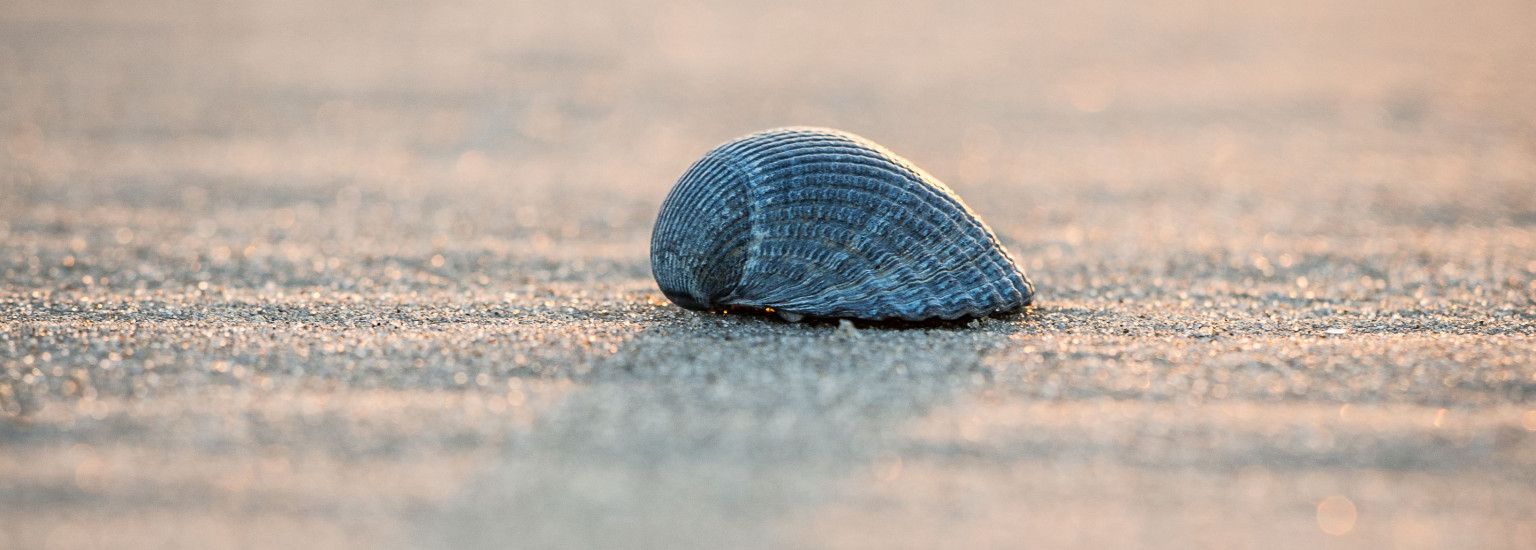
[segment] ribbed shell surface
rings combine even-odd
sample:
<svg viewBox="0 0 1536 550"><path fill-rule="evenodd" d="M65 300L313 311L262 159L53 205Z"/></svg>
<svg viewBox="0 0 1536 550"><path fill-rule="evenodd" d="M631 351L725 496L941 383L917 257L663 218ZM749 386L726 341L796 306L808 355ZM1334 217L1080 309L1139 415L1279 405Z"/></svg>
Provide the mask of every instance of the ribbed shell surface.
<svg viewBox="0 0 1536 550"><path fill-rule="evenodd" d="M881 146L854 134L823 128L785 128L756 133L721 145L697 162L683 175L664 201L651 237L652 272L667 298L690 310L742 306L816 317L922 320L973 317L1020 310L1032 301L1033 285L986 225L946 185Z"/></svg>

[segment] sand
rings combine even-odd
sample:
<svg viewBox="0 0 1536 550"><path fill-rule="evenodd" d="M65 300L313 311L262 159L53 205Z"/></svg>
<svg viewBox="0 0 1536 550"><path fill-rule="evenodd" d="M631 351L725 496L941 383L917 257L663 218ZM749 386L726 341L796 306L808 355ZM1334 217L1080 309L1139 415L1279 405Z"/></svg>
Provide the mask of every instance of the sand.
<svg viewBox="0 0 1536 550"><path fill-rule="evenodd" d="M0 517L0 548L1269 548L1527 548L1536 537L1536 60L1536 9L1527 1L1214 3L822 2L220 2L20 2L0 5ZM716 143L753 130L792 124L843 127L885 144L946 181L990 223L1039 285L1037 307L1021 317L930 327L804 324L684 311L665 302L648 275L648 235L656 209L675 177Z"/></svg>

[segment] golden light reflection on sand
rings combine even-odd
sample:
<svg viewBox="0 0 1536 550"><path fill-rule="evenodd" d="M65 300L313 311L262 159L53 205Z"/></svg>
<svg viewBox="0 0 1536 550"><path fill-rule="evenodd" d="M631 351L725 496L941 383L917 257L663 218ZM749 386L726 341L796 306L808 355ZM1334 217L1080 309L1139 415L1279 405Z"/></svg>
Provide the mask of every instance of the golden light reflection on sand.
<svg viewBox="0 0 1536 550"><path fill-rule="evenodd" d="M1354 529L1358 514L1355 504L1348 498L1342 495L1333 495L1320 500L1317 506L1317 522L1320 529L1325 533L1336 536L1342 536L1348 534Z"/></svg>
<svg viewBox="0 0 1536 550"><path fill-rule="evenodd" d="M1433 440L1442 429L1507 430L1511 416L1450 414L1445 408L1367 405L1215 403L1174 407L1134 402L1029 402L980 394L934 411L906 426L913 452L881 454L868 464L869 478L850 481L850 492L868 500L831 503L808 515L803 526L808 541L849 548L940 546L958 531L980 546L1110 547L1129 544L1157 532L1176 532L1221 547L1235 533L1297 540L1298 529L1361 542L1385 535L1405 548L1429 548L1474 524L1501 526L1499 517L1448 519L1423 510L1448 492L1481 491L1517 500L1521 489L1497 478L1441 479L1388 462L1348 480L1319 474L1297 476L1286 469L1244 462L1238 451L1286 457L1298 464L1348 464L1364 442L1383 441L1394 447L1408 441ZM1176 429L1188 441L1201 441L1199 452L1169 444L1161 437ZM959 469L947 465L955 457L1013 456L1014 460L976 460ZM1372 508L1372 529L1362 533L1362 502L1389 502ZM1155 467L1158 476L1123 464L1122 460ZM1536 418L1536 411L1518 410L1521 421Z"/></svg>

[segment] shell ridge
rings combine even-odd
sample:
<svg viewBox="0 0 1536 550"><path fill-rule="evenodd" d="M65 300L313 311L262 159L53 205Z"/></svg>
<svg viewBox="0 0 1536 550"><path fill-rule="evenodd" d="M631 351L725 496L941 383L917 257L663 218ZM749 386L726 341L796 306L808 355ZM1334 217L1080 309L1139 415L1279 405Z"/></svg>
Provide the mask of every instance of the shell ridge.
<svg viewBox="0 0 1536 550"><path fill-rule="evenodd" d="M972 246L985 246L998 247L997 243L986 234L985 228L969 224L950 216L943 216L936 219L925 217L908 218L907 221L917 220L921 227L913 228L911 234L932 239L932 235L961 233ZM797 194L813 195L816 191L829 190L847 191L875 198L887 198L877 195L875 190L868 187L839 183L827 183L815 189L795 189L787 191L784 195L793 196ZM794 199L781 199L765 200L764 207L782 208L818 199L822 197L806 197ZM900 186L900 192L913 197L918 204L909 206L932 206L917 191ZM891 219L890 208L886 208L882 213L870 216L871 219ZM955 246L949 248L941 258L950 258L957 254L951 250L959 248ZM929 208L930 213L939 209ZM867 208L864 204L856 206Z"/></svg>
<svg viewBox="0 0 1536 550"><path fill-rule="evenodd" d="M774 199L776 203L799 203L815 199L799 196L824 191L846 191L868 196L874 196L881 189L889 190L893 187L897 191L910 198L916 204L910 205L898 203L902 206L934 206L929 200L929 196L907 186L892 186L866 176L848 176L858 178L860 182L874 182L879 183L879 187L872 185L863 185L845 182L825 182L814 188L804 187L782 191L782 194L797 197L792 199ZM968 226L978 229L982 226L960 223L963 221L953 216L938 215L938 219L955 222L955 226ZM868 209L869 205L860 205Z"/></svg>
<svg viewBox="0 0 1536 550"><path fill-rule="evenodd" d="M666 215L670 209L679 210L680 203L691 205L693 200L690 195L694 190L694 183L701 169L714 161L707 156L691 165L679 182L664 199L662 209L663 213L658 218L652 237L652 268L653 274L664 289L680 285L689 287L689 295L693 295L693 285L686 281L677 280L672 267L679 264L685 266L691 262L670 243L680 243L674 236L678 227L684 227L695 218L696 212L692 209L682 208L677 218Z"/></svg>
<svg viewBox="0 0 1536 550"><path fill-rule="evenodd" d="M760 299L765 305L777 308L792 309L798 304L808 301L820 300L839 295L842 289L849 285L850 280L845 278L842 282L816 289L806 289L802 291L794 291L805 285L798 284L774 290L771 286ZM835 240L820 236L812 237L793 235L766 239L763 244L777 243L794 244L798 238L801 242L815 242L823 245L822 252L840 252L841 256L834 263L852 263L864 266L873 272L872 262L862 251ZM828 262L822 258L799 256L788 254L764 254L763 258L771 258L777 261L785 261L785 258L794 258L798 261L805 260L818 267L834 269L823 269L822 272L835 273L840 265L824 265ZM782 277L781 273L769 271L776 278ZM868 279L857 279L852 281L867 283ZM753 273L760 273L764 270L752 270Z"/></svg>
<svg viewBox="0 0 1536 550"><path fill-rule="evenodd" d="M940 287L960 286L953 274L975 265L978 258L987 254L988 250L983 249L973 253L964 262L951 266L935 266L934 270L926 274L908 268L900 263L897 270L882 270L874 268L864 272L874 275L866 278L846 279L841 283L797 297L791 288L783 288L780 293L765 295L759 300L763 305L791 310L802 307L804 303L836 298L835 302L876 303L886 307L896 307L901 300L882 300L879 296L883 294L896 297L912 298L916 288L942 280L949 279ZM859 260L866 266L872 264L866 251L835 240L797 235L768 239L772 242L794 243L796 238L802 241L812 240L823 244L826 249L844 253L846 258ZM999 273L979 273L985 276L975 280L963 281L969 285L993 287L1011 278L1007 272ZM933 309L952 311L957 307L963 307L963 302L942 300L932 297L926 304ZM852 288L873 282L883 283L862 293L846 292ZM811 262L823 268L823 272L838 272L839 265L821 265L825 262ZM996 301L1009 301L1009 297L993 288L992 294ZM773 260L782 261L786 256L772 255ZM882 284L897 279L902 285ZM792 289L799 289L804 285L795 285Z"/></svg>
<svg viewBox="0 0 1536 550"><path fill-rule="evenodd" d="M965 220L970 223L980 218L951 192L946 193L947 189L938 189L932 184L938 181L932 179L925 181L917 178L915 174L889 169L890 162L885 162L878 164L856 164L868 167L879 173L874 175L863 174L869 176L876 177L880 174L896 176L908 184L902 188L910 187L916 189L903 189L909 192L916 193L935 200L925 201L935 205L940 204L949 206L966 214L966 216L946 213L946 217ZM835 163L840 169L855 163ZM840 175L849 172L840 170ZM983 227L985 224L975 224Z"/></svg>
<svg viewBox="0 0 1536 550"><path fill-rule="evenodd" d="M718 229L728 230L742 225L731 214L741 206L732 207L731 202L741 202L742 190L730 185L703 185L712 179L739 180L739 175L733 176L734 167L714 156L707 156L692 166L663 203L663 213L670 209L679 213L675 218L664 215L658 218L658 226L653 237L653 273L659 281L667 279L664 291L670 288L687 293L691 299L705 307L711 306L711 296L719 293L719 288L711 288L737 267L728 262L708 261L710 254L693 254L691 260L682 256L684 252L698 244L682 231L704 224L704 220L719 222ZM715 241L701 248L711 251L718 249L720 242ZM724 208L705 208L698 205L724 205Z"/></svg>
<svg viewBox="0 0 1536 550"><path fill-rule="evenodd" d="M816 173L816 168L831 167L845 170L850 163L891 177L887 179L871 177L881 188L894 189L916 196L921 205L931 207L926 211L941 214L944 221L964 235L971 245L986 249L1002 249L984 225L975 223L976 218L947 186L936 187L937 180L930 176L927 181L920 180L921 172L912 170L910 166L893 163L888 159L871 156L865 151L847 146L865 144L850 140L828 139L850 154L813 153L796 156L783 149L805 150L819 145L785 137L754 149L753 172L757 174L757 180L797 181L804 174ZM954 266L938 269L926 274L907 273L912 276L919 276L915 284L931 284L943 280L945 287L957 285L959 276L968 274L964 267L978 267L978 258L984 258L991 269L982 269L966 281L988 291L990 303L1010 302L1010 296L996 288L999 279L1011 279L1008 272L1017 270L1016 265L999 265L1003 262L1013 264L1011 257L997 258L983 250ZM885 277L848 278L819 294L836 297L851 287L876 280L884 281ZM939 263L948 263L962 246L948 246ZM767 164L781 173L768 177L762 176L767 159L774 159ZM853 192L868 192L861 186L841 186L842 188L853 187ZM782 143L800 141L786 147L774 147ZM822 188L834 187L827 182L819 182ZM765 189L759 187L753 190L760 196ZM946 309L950 304L929 304ZM852 163L847 159L856 159L868 162ZM930 224L929 229L937 231L940 227ZM935 203L951 207L948 211ZM891 180L900 181L900 185L893 184ZM972 215L961 215L954 210ZM1010 281L1007 286L1016 286Z"/></svg>
<svg viewBox="0 0 1536 550"><path fill-rule="evenodd" d="M904 244L916 244L924 241L916 234L897 236L887 233L879 237L866 239L862 246L851 246L847 243L835 243L841 248L855 252L864 258L867 266L866 276L846 278L825 290L825 294L834 295L855 287L873 282L879 283L879 288L871 288L866 292L883 292L898 287L895 282L904 279L910 279L917 273L909 261L901 261L908 258L899 254ZM825 222L834 221L847 224L852 234L857 235L872 220L879 220L880 218L871 217L863 223L856 222L850 223L839 220L821 220ZM908 232L908 228L891 231L898 234Z"/></svg>
<svg viewBox="0 0 1536 550"><path fill-rule="evenodd" d="M775 238L765 224L756 222L762 217L762 206L767 200L754 200L753 203L754 231L753 249L742 272L743 278L750 273L771 272L777 279L783 274L764 269L762 264L771 257L778 261L783 261L789 255L769 255L774 250L765 246L778 240L788 240L788 238ZM798 293L807 298L816 297L817 293L804 287L811 281L799 277L799 283L768 293L756 299L755 306L782 307L787 310L796 310L797 304L804 302L793 297ZM832 241L818 236L815 240L828 245L828 250L844 250L843 260L857 260L866 267L871 266L871 261L863 255L863 250L858 250L837 241ZM750 190L755 194L762 194L762 186L755 186ZM757 286L741 286L740 290L756 289ZM730 300L741 300L736 294ZM836 270L823 270L823 272L836 272Z"/></svg>
<svg viewBox="0 0 1536 550"><path fill-rule="evenodd" d="M734 295L728 298L730 304L754 307L770 307L796 313L818 314L815 308L803 306L801 300L780 298L771 293L754 296L742 296ZM813 267L817 265L804 257L786 256L781 260L788 264L783 271L789 271L791 276L782 278L791 281L788 285L779 287L778 293L803 296L812 294L808 287L817 281L813 278L793 275L797 272L810 270L796 268ZM763 273L774 276L776 281L782 274L782 270L766 271L750 271L754 273ZM756 290L754 287L741 290Z"/></svg>
<svg viewBox="0 0 1536 550"><path fill-rule="evenodd" d="M883 180L869 179L861 185L820 182L820 186L813 188L803 187L780 191L785 198L806 195L805 199L786 200L765 198L762 207L772 213L784 213L776 217L764 213L764 218L783 218L790 221L820 217L820 212L800 212L797 205L815 206L810 200L821 200L833 203L847 202L837 205L862 214L862 220L851 226L851 236L870 235L893 236L888 233L870 233L862 230L874 224L889 222L891 218L888 213L868 215L868 204L878 204L879 199L890 199L877 193L878 190L897 189L910 195L910 200L921 203L922 197L910 194L911 189L898 189L905 186L893 186ZM875 282L883 288L868 288L865 294L886 292L894 287L892 275L900 276L909 262L894 261L901 246L867 246L873 243L887 244L894 239L888 238L866 239L863 247L840 243L836 245L859 253L871 267L867 272L870 276L859 278L847 278L825 290L824 295L834 296L841 295L850 288ZM941 228L925 217L908 217L906 221L921 220L923 227L912 227L908 224L890 224L902 233L896 244L924 242L924 233L937 233ZM859 195L871 199L865 204L834 192ZM932 209L916 209L916 212L932 212ZM894 271L884 267L888 265L898 268ZM906 205L907 210L913 210L912 205Z"/></svg>

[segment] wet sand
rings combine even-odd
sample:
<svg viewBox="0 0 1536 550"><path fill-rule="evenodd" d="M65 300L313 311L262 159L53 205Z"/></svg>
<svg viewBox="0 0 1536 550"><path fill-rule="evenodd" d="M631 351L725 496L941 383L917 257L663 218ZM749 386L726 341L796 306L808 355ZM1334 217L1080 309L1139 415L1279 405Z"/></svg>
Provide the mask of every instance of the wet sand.
<svg viewBox="0 0 1536 550"><path fill-rule="evenodd" d="M135 1L104 3L19 1L0 6L0 508L0 548L1191 548L1523 548L1536 538L1536 47L1536 7L1525 1L1260 4L1094 2L1068 7L1009 2L785 3L211 2ZM694 314L666 303L649 277L649 225L672 180L713 145L746 132L782 125L838 126L881 142L944 180L982 214L1038 283L1037 307L1020 317L920 328L784 323L750 316Z"/></svg>

